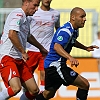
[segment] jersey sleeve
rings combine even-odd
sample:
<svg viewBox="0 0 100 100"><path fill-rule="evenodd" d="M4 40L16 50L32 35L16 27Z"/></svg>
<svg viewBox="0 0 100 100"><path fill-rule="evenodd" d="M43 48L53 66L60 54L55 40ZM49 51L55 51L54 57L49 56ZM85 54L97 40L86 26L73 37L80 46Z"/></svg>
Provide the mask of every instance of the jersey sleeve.
<svg viewBox="0 0 100 100"><path fill-rule="evenodd" d="M71 33L67 28L67 30L65 29L61 29L56 35L54 41L54 42L59 44L63 46L64 47L69 40Z"/></svg>
<svg viewBox="0 0 100 100"><path fill-rule="evenodd" d="M9 17L11 18L9 25L9 29L11 30L20 31L21 19L23 15L21 14L23 13L12 12L14 13L11 13Z"/></svg>

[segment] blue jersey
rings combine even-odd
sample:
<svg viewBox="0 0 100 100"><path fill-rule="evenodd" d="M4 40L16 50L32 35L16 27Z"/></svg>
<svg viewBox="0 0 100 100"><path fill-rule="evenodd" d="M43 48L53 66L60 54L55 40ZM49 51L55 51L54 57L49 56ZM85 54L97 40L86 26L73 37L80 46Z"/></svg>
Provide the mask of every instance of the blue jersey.
<svg viewBox="0 0 100 100"><path fill-rule="evenodd" d="M56 51L54 49L54 44L57 43L61 45L67 53L70 53L71 50L74 45L76 40L78 36L78 30L74 30L70 22L68 22L66 23L56 31L53 38L50 46L50 50L47 56L46 57L45 61L44 62L44 67L47 68L51 65L50 64L54 63L55 62L66 63L66 61L67 59L63 57L56 53Z"/></svg>

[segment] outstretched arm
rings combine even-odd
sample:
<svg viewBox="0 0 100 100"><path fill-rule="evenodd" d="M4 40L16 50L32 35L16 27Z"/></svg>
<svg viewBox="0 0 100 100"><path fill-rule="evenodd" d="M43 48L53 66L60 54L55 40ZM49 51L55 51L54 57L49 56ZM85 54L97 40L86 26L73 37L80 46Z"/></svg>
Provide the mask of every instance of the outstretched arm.
<svg viewBox="0 0 100 100"><path fill-rule="evenodd" d="M95 45L90 46L86 47L88 46L85 46L76 40L75 45L74 46L81 49L88 51L94 51L94 48L97 48L98 50L99 47Z"/></svg>

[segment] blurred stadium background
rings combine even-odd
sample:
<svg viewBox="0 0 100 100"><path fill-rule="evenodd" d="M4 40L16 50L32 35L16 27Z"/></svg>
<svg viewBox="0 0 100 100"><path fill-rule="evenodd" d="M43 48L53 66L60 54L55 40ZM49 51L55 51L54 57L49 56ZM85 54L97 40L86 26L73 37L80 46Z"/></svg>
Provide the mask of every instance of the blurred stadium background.
<svg viewBox="0 0 100 100"><path fill-rule="evenodd" d="M97 31L100 31L100 0L68 0L52 0L51 7L56 9L60 11L60 21L62 26L65 22L69 21L69 14L72 8L77 7L81 7L85 10L87 15L86 18L87 20L84 27L85 28L79 29L79 36L78 41L79 41L84 44L88 46L89 45L91 45L92 41L94 41L97 37ZM94 77L92 76L96 75L96 79L97 81L93 83L92 84L93 87L92 88L90 95L90 98L92 98L92 94L94 99L89 99L91 100L100 100L100 93L99 94L97 93L100 92L100 85L97 84L100 84L100 79L97 73L94 73L99 71L98 70L95 58L94 60L90 58L92 57L90 52L88 52L74 48L73 49L71 53L72 56L79 58L82 58L82 63L80 59L79 60L81 63L80 67L81 66L86 63L87 64L88 64L93 67L90 67L89 69L88 65L85 65L79 69L78 70L79 73L88 72L90 72L87 74L85 73L86 77ZM3 30L3 26L5 22L5 20L7 16L12 10L16 8L21 7L21 0L0 0L0 35L1 35ZM75 93L73 94L73 92L77 92L76 91L76 90L74 91L75 88L68 88L71 90L74 90L72 91L65 93L68 94L68 100L75 100L75 98L73 99L69 98L72 97L70 96L75 97ZM59 100L59 98L63 100L67 99L64 96L64 90L62 89L59 93L58 98L56 98L56 100ZM9 99L12 100L20 100L18 99ZM93 84L96 84L97 87L96 88ZM95 91L96 95L94 97L94 93ZM86 67L85 69L83 68L84 66ZM63 93L61 96L61 92ZM63 97L63 99L61 98L59 97ZM93 72L92 74L89 73ZM94 91L92 91L94 88ZM71 92L72 94L70 94ZM96 99L94 98L96 97ZM55 97L54 99L55 100ZM97 97L96 96L97 95Z"/></svg>
<svg viewBox="0 0 100 100"><path fill-rule="evenodd" d="M96 40L97 35L96 34L97 32L100 28L100 12L99 3L100 1L98 0L93 1L89 0L85 1L75 0L76 1L72 0L52 0L51 7L55 8L56 9L61 12L60 13L61 19L60 18L61 25L68 21L69 21L69 13L72 8L78 6L76 7L81 7L86 11L87 15L86 17L87 19L85 26L85 27L79 30L79 36L78 40L86 45L90 45L95 38ZM3 28L4 23L7 16L11 10L21 6L21 0L0 0L0 8L1 6L0 11L0 35L2 34ZM74 50L72 50L71 54L75 57L91 57L91 53L89 53L85 51L74 48Z"/></svg>

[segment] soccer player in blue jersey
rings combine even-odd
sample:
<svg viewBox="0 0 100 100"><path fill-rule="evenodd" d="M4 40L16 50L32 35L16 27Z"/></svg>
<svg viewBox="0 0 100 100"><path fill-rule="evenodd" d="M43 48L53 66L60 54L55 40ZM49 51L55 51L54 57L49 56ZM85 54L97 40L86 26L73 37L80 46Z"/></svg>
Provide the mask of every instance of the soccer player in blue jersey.
<svg viewBox="0 0 100 100"><path fill-rule="evenodd" d="M36 100L47 100L54 97L54 96L56 92L62 84L65 86L73 85L78 87L78 89L76 95L76 99L79 100L87 100L87 97L89 88L89 84L88 80L80 75L72 69L71 68L67 66L66 61L69 60L71 64L71 66L73 66L77 67L79 64L78 60L70 55L70 54L72 47L76 47L87 51L93 51L95 47L96 48L99 48L96 46L85 46L77 41L78 33L79 28L83 28L86 20L86 15L85 11L81 8L80 7L77 7L73 8L70 14L70 21L64 24L63 26L58 29L54 35L53 39L51 43L50 50L46 58L44 63L45 69L45 88L46 90L44 92L37 96Z"/></svg>

